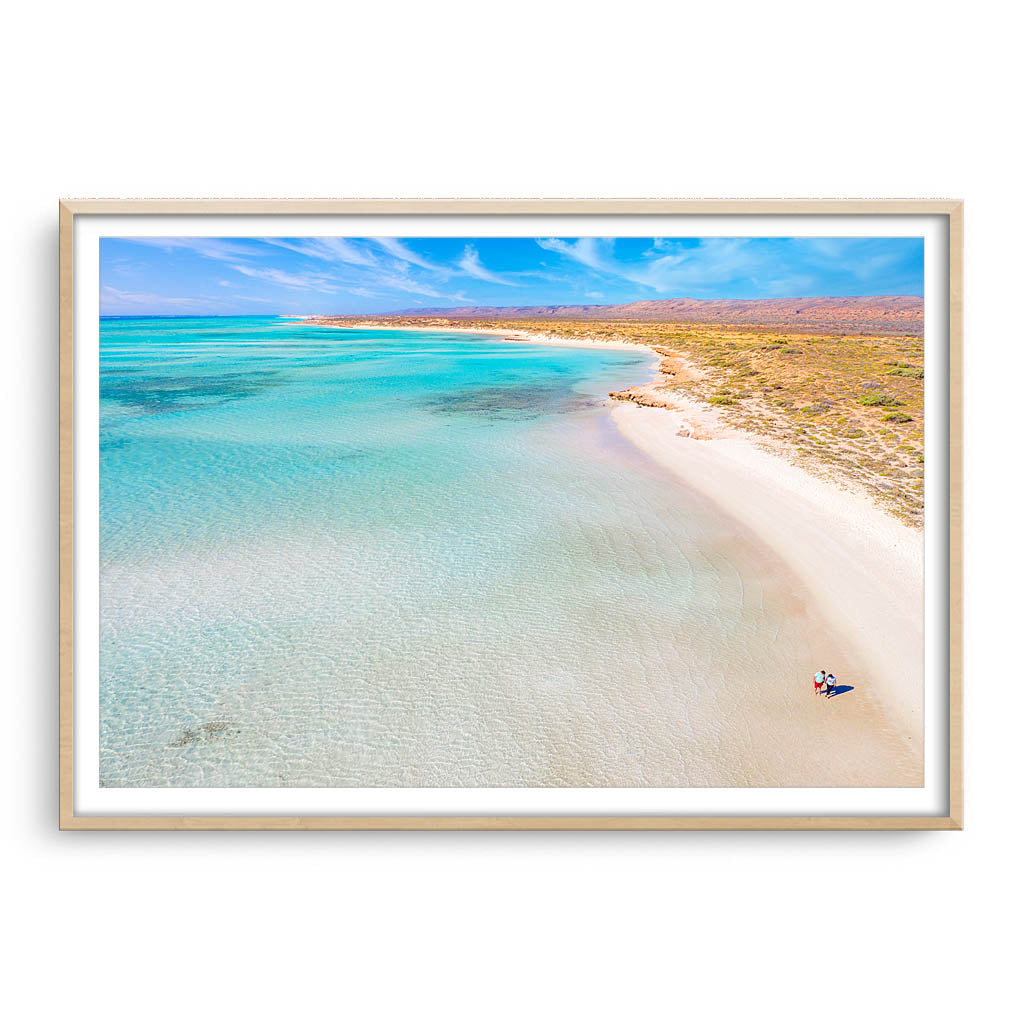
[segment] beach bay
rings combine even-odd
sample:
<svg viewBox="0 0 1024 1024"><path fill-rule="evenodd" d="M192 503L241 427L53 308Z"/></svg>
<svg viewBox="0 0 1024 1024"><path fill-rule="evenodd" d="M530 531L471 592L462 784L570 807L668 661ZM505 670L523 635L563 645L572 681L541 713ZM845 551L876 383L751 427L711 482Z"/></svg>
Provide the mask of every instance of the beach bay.
<svg viewBox="0 0 1024 1024"><path fill-rule="evenodd" d="M608 402L608 393L652 379L659 358L637 346L518 344L490 334L369 329L331 330L274 317L103 319L101 334L101 783L110 786L884 786L920 784L920 664L901 662L902 682L885 679L860 630L816 589L798 540L784 544L729 482L704 486L719 471L733 483L747 471L703 451L688 477L670 444L686 445L666 412ZM822 661L856 688L832 701L814 698L809 678ZM776 520L793 490L779 484L771 496ZM847 582L853 612L871 599ZM832 542L842 552L848 527L840 525Z"/></svg>

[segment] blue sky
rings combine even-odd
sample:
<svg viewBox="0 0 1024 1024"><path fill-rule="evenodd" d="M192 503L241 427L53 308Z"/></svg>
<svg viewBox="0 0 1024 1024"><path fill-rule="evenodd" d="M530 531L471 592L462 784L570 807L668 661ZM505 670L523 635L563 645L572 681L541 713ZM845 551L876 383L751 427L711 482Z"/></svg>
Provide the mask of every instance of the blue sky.
<svg viewBox="0 0 1024 1024"><path fill-rule="evenodd" d="M368 313L441 306L491 305L605 304L663 298L757 298L923 294L923 241L918 238L548 238L167 238L103 238L100 245L101 313L112 315L180 314L187 315L302 313Z"/></svg>

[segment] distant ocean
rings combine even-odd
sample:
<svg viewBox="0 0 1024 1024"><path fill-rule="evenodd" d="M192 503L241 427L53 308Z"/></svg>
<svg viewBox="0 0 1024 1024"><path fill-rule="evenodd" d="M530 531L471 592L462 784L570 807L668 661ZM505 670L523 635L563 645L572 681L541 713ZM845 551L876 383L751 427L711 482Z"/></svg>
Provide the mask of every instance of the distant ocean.
<svg viewBox="0 0 1024 1024"><path fill-rule="evenodd" d="M813 658L785 591L730 525L619 435L608 413L607 392L652 379L655 361L645 352L538 346L463 334L317 328L274 317L102 319L101 325L101 784L108 786L638 786L785 784L794 780L765 772L762 750L788 739L746 727L766 679L802 678Z"/></svg>

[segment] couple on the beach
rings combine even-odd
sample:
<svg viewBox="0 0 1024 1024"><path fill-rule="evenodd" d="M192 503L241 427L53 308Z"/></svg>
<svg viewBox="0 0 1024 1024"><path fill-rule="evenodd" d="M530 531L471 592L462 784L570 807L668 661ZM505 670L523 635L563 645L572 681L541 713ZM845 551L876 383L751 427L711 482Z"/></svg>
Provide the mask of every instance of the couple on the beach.
<svg viewBox="0 0 1024 1024"><path fill-rule="evenodd" d="M826 674L825 670L823 669L814 675L814 683L815 695L821 694L823 686L827 697L830 699L836 689L836 677L831 673Z"/></svg>

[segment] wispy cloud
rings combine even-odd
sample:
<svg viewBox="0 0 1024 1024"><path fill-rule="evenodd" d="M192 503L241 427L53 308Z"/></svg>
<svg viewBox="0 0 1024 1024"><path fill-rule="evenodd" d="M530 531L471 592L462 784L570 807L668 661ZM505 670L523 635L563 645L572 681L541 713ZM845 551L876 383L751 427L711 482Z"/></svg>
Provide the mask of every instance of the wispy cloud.
<svg viewBox="0 0 1024 1024"><path fill-rule="evenodd" d="M305 312L391 311L415 306L506 305L514 288L516 304L542 305L587 302L624 302L661 297L728 298L873 294L921 294L923 249L920 238L747 238L723 237L429 238L314 237L244 238L147 237L103 239L101 249L104 312L247 312L302 307Z"/></svg>
<svg viewBox="0 0 1024 1024"><path fill-rule="evenodd" d="M267 244L299 253L310 258L330 262L338 262L367 267L376 265L377 261L372 253L364 246L359 246L346 239L337 237L307 238L303 239L267 238L260 239Z"/></svg>
<svg viewBox="0 0 1024 1024"><path fill-rule="evenodd" d="M480 260L478 251L473 245L469 244L465 248L456 265L466 274L475 278L495 284L518 287L518 282L511 281L492 272L485 267Z"/></svg>
<svg viewBox="0 0 1024 1024"><path fill-rule="evenodd" d="M323 237L307 239L262 239L269 244L293 251L311 259L334 264L344 264L373 273L369 281L375 290L367 289L364 284L348 283L340 269L329 277L315 272L299 275L286 274L279 271L263 271L266 280L274 280L286 287L301 287L334 293L339 290L366 297L378 297L387 290L455 302L457 297L443 293L431 281L412 276L409 269L414 266L439 276L440 282L447 281L451 271L422 257L397 239L379 238L373 240L392 259L381 259L365 245L359 245L348 239ZM242 265L233 268L242 273L248 273Z"/></svg>
<svg viewBox="0 0 1024 1024"><path fill-rule="evenodd" d="M213 300L197 297L185 297L165 296L150 292L126 291L106 284L101 290L101 305L108 310L113 307L124 308L144 307L151 310L178 309L205 309Z"/></svg>
<svg viewBox="0 0 1024 1024"><path fill-rule="evenodd" d="M385 289L389 289L434 298L446 299L451 297L444 294L428 283L419 281L403 273L400 268L389 272L382 272L374 277L374 283Z"/></svg>
<svg viewBox="0 0 1024 1024"><path fill-rule="evenodd" d="M446 275L450 274L450 269L431 261L413 250L398 238L376 237L372 240L393 257L404 262L438 274Z"/></svg>
<svg viewBox="0 0 1024 1024"><path fill-rule="evenodd" d="M611 245L609 241L589 237L578 239L574 242L569 242L563 239L555 238L536 239L537 244L543 249L558 253L578 263L603 273L615 273L614 269L608 266L608 262L600 251L602 241L610 251Z"/></svg>
<svg viewBox="0 0 1024 1024"><path fill-rule="evenodd" d="M615 240L589 237L571 241L557 238L537 239L537 244L587 268L599 277L630 282L659 293L678 293L687 289L704 290L771 266L771 256L757 253L745 238L708 238L689 244L656 238L638 261L623 262L616 259L614 251Z"/></svg>
<svg viewBox="0 0 1024 1024"><path fill-rule="evenodd" d="M664 240L654 251L658 253L646 266L642 266L635 280L660 292L690 286L705 287L715 286L754 272L762 271L773 262L771 254L758 254L750 244L750 240L742 238L711 238L700 240L696 246L687 246L680 243L669 243Z"/></svg>
<svg viewBox="0 0 1024 1024"><path fill-rule="evenodd" d="M178 250L194 253L210 259L228 261L253 257L259 254L251 247L229 239L174 236L176 237L135 237L131 240L139 244L157 248L167 252Z"/></svg>
<svg viewBox="0 0 1024 1024"><path fill-rule="evenodd" d="M338 285L322 275L306 273L294 274L274 268L260 268L247 266L239 264L232 267L235 271L248 277L266 281L294 290L306 290L332 294L337 293L340 289Z"/></svg>
<svg viewBox="0 0 1024 1024"><path fill-rule="evenodd" d="M809 253L820 264L832 270L839 270L861 281L871 280L894 267L906 255L901 249L894 246L890 239L849 238L815 238L793 239L794 248Z"/></svg>

